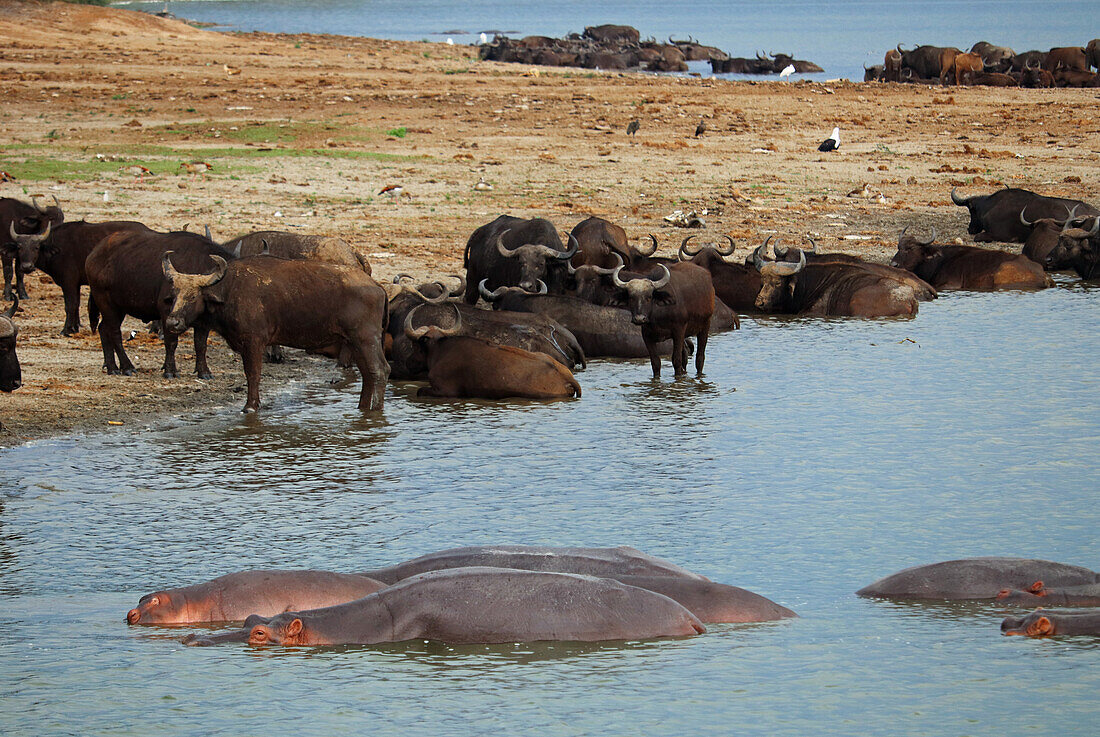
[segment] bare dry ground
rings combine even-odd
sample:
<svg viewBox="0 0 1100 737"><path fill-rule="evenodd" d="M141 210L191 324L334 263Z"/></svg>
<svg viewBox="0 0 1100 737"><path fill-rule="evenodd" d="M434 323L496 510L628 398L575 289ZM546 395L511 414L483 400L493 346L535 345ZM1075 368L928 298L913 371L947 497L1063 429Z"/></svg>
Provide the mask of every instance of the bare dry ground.
<svg viewBox="0 0 1100 737"><path fill-rule="evenodd" d="M217 33L131 11L56 3L9 2L0 6L0 164L16 181L0 185L0 196L57 195L69 219L137 219L157 229L210 226L220 240L259 228L341 235L368 257L380 282L402 271L424 276L459 271L466 237L478 226L502 214L549 217L564 231L592 213L618 222L635 238L652 231L670 252L687 233L662 219L674 211L706 211L703 241L729 233L746 252L774 231L789 242L813 233L825 250L844 250L886 260L902 226L968 242L966 213L949 202L952 185L971 195L1007 184L1065 196L1100 200L1095 172L1100 153L1096 90L969 89L839 82L750 82L537 68L477 61L475 48L331 36ZM140 374L130 378L105 376L97 337L85 332L69 340L58 335L63 319L60 291L38 272L27 277L31 296L18 318L24 387L0 398L0 445L154 415L243 402L240 363L219 340L211 351L215 381L160 379L161 344L140 334L127 344ZM328 377L318 360L298 356L289 366L264 366L267 393L290 377ZM841 151L822 155L815 148L836 124L843 131ZM207 161L214 168L204 176L190 176L180 164ZM128 169L138 164L154 173L141 182ZM378 193L390 183L404 187L396 199ZM186 338L179 353L182 371L191 355ZM625 135L626 124L641 121L636 138ZM692 136L700 118L708 123L703 137ZM473 188L482 179L492 190Z"/></svg>

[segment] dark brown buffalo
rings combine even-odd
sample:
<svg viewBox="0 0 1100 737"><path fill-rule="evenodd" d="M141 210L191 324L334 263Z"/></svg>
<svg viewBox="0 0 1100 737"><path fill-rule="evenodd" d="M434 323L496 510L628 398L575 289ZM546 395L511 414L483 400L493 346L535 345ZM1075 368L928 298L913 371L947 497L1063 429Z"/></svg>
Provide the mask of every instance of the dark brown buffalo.
<svg viewBox="0 0 1100 737"><path fill-rule="evenodd" d="M230 347L242 357L249 391L243 412L257 412L263 351L268 345L282 345L332 357L351 357L359 371L363 382L357 408L367 411L381 411L389 369L383 351L383 328L388 317L385 291L360 269L311 261L282 259L269 256L256 256L228 263L218 258L214 272L208 274L180 273L174 266L175 255L164 255L162 269L169 284L170 311L164 322L166 334L182 332L190 325L206 324L221 335Z"/></svg>
<svg viewBox="0 0 1100 737"><path fill-rule="evenodd" d="M1088 71L1089 66L1084 47L1056 47L1050 49L1042 63L1043 68L1055 73L1058 69Z"/></svg>
<svg viewBox="0 0 1100 737"><path fill-rule="evenodd" d="M629 546L603 548L515 545L480 545L446 549L427 554L389 566L363 571L358 574L390 584L428 571L477 566L571 573L598 577L615 578L626 575L646 577L675 577L701 581L710 580L669 561L649 555Z"/></svg>
<svg viewBox="0 0 1100 737"><path fill-rule="evenodd" d="M986 68L992 70L1004 71L1010 64L1012 59L1016 54L1011 48L1003 46L996 46L988 42L981 41L976 43L971 47L970 52L979 54L983 61Z"/></svg>
<svg viewBox="0 0 1100 737"><path fill-rule="evenodd" d="M11 307L0 315L0 391L7 393L14 391L21 386L21 369L16 350L18 328L12 319L18 309L18 298L16 298Z"/></svg>
<svg viewBox="0 0 1100 737"><path fill-rule="evenodd" d="M34 270L39 246L49 235L51 229L63 222L64 216L56 197L54 205L43 207L37 201L40 195L34 195L30 205L13 198L0 198L0 257L4 278L4 299L11 300L16 295L23 299L28 299L24 284L24 274ZM15 282L13 291L13 277Z"/></svg>
<svg viewBox="0 0 1100 737"><path fill-rule="evenodd" d="M621 227L602 218L593 216L581 221L572 229L571 234L576 240L578 250L571 260L572 266L592 265L604 268L612 268L631 259L631 252L626 231Z"/></svg>
<svg viewBox="0 0 1100 737"><path fill-rule="evenodd" d="M1058 243L1047 256L1047 264L1057 264L1073 268L1082 279L1089 280L1100 278L1100 217L1094 217L1088 226L1064 229L1059 235Z"/></svg>
<svg viewBox="0 0 1100 737"><path fill-rule="evenodd" d="M900 44L895 48L902 56L902 67L913 70L914 75L923 79L939 79L945 67L949 65L956 54L962 53L960 49L953 47L937 47L929 45L923 45L907 51L901 48Z"/></svg>
<svg viewBox="0 0 1100 737"><path fill-rule="evenodd" d="M883 65L873 65L869 68L864 64L865 73L863 82L880 81L885 81L885 71Z"/></svg>
<svg viewBox="0 0 1100 737"><path fill-rule="evenodd" d="M1050 286L1051 282L1041 266L1022 255L972 246L948 245L933 245L935 230L927 241L921 241L903 231L899 236L898 249L891 262L893 266L911 271L937 289L995 290L1000 289L1037 289Z"/></svg>
<svg viewBox="0 0 1100 737"><path fill-rule="evenodd" d="M1058 69L1053 74L1055 85L1059 87L1064 87L1091 88L1100 87L1100 74L1095 74L1089 71L1069 69Z"/></svg>
<svg viewBox="0 0 1100 737"><path fill-rule="evenodd" d="M883 78L885 82L901 82L901 71L903 63L903 55L896 49L887 52L884 59L883 72Z"/></svg>
<svg viewBox="0 0 1100 737"><path fill-rule="evenodd" d="M1025 242L1030 234L1030 228L1020 223L1019 213L1026 209L1029 218L1061 218L1068 209L1077 207L1081 216L1100 214L1095 208L1078 200L1044 196L1024 189L1006 188L987 195L977 195L966 198L960 197L954 187L951 191L951 199L956 205L967 207L970 214L969 232L977 242L997 241L1002 242Z"/></svg>
<svg viewBox="0 0 1100 737"><path fill-rule="evenodd" d="M973 72L967 71L962 73L962 84L966 85L981 86L1006 87L1017 87L1021 84L1011 75L1005 73L993 72L983 72L979 71Z"/></svg>
<svg viewBox="0 0 1100 737"><path fill-rule="evenodd" d="M1003 590L1031 589L1037 581L1056 587L1079 586L1100 583L1098 574L1087 568L1043 560L1005 557L981 557L947 561L908 568L883 578L857 591L858 596L905 599L960 600L996 599Z"/></svg>
<svg viewBox="0 0 1100 737"><path fill-rule="evenodd" d="M231 258L229 252L204 236L186 232L161 233L136 230L121 230L108 235L96 245L86 259L85 267L92 298L102 317L98 328L107 374L133 375L134 367L124 349L121 334L121 322L128 315L147 322L161 320L171 311L171 285L163 273L162 260L165 252L174 251L179 268L193 273L207 271L217 264L211 257ZM212 378L206 359L208 325L198 321L194 326L195 370L200 379ZM164 331L165 359L162 368L165 378L178 377L175 358L178 334Z"/></svg>
<svg viewBox="0 0 1100 737"><path fill-rule="evenodd" d="M624 273L622 267L615 269L611 276L613 285L617 288L617 302L630 310L632 322L641 328L641 334L648 350L654 377L660 377L661 358L656 347L660 342L671 338L673 344L671 359L676 375L685 374L687 369L686 337L693 334L696 339L695 367L698 372L702 372L705 360L705 350L716 298L710 274L706 269L691 263L675 263L670 266L659 265L660 275Z"/></svg>
<svg viewBox="0 0 1100 737"><path fill-rule="evenodd" d="M1100 39L1093 39L1085 46L1085 52L1089 67L1095 69L1100 73Z"/></svg>
<svg viewBox="0 0 1100 737"><path fill-rule="evenodd" d="M546 355L508 346L494 345L480 339L461 335L461 314L457 306L452 305L454 318L452 328L442 328L434 325L414 327L419 307L409 312L404 320L404 329L409 339L423 342L427 356L429 386L419 389L418 396L436 397L501 399L514 397L540 399L581 397L581 387L569 370Z"/></svg>
<svg viewBox="0 0 1100 737"><path fill-rule="evenodd" d="M608 24L586 27L582 36L601 44L615 44L638 45L640 38L640 32L632 26Z"/></svg>
<svg viewBox="0 0 1100 737"><path fill-rule="evenodd" d="M1082 225L1087 218L1074 220L1074 213L1067 208L1066 219L1046 218L1040 218L1030 223L1026 218L1026 211L1021 211L1020 216L1021 223L1030 228L1031 232L1026 241L1022 251L1023 255L1042 266L1048 271L1055 271L1072 268L1072 263L1055 258L1051 258L1051 254L1058 245L1060 236L1074 227Z"/></svg>
<svg viewBox="0 0 1100 737"><path fill-rule="evenodd" d="M1013 56L1010 61L1009 68L1013 71L1023 71L1029 67L1034 66L1042 67L1047 57L1047 52L1035 50L1031 50Z"/></svg>
<svg viewBox="0 0 1100 737"><path fill-rule="evenodd" d="M341 644L366 644L415 640L432 640L453 644L526 642L552 640L575 641L632 640L700 634L707 628L685 607L665 596L617 581L565 573L474 567L422 573L356 601L321 609L281 614L251 627L248 634L249 645L311 646ZM233 639L215 636L208 638L189 638L188 644L200 645Z"/></svg>
<svg viewBox="0 0 1100 737"><path fill-rule="evenodd" d="M179 624L242 621L252 614L271 617L289 610L297 611L324 607L355 600L384 588L386 584L363 576L316 570L251 570L229 574L191 586L156 591L141 597L137 607L128 611L126 621L130 624Z"/></svg>
<svg viewBox="0 0 1100 737"><path fill-rule="evenodd" d="M681 260L690 262L705 269L710 273L714 290L718 299L737 313L751 313L757 311L755 301L762 283L760 273L755 269L742 262L738 263L726 259L734 254L735 246L733 240L726 236L729 246L724 249L716 246L691 249L688 244L694 236L689 236L683 240L678 255Z"/></svg>
<svg viewBox="0 0 1100 737"><path fill-rule="evenodd" d="M234 238L222 244L237 258L258 255L265 252L269 255L282 258L311 260L358 268L371 275L371 267L367 260L362 256L344 240L339 237L293 233L278 231L258 231Z"/></svg>
<svg viewBox="0 0 1100 737"><path fill-rule="evenodd" d="M1055 81L1053 75L1048 71L1041 68L1037 62L1033 64L1025 67L1021 73L1021 86L1026 88L1037 89L1045 89L1055 87Z"/></svg>
<svg viewBox="0 0 1100 737"><path fill-rule="evenodd" d="M493 344L511 346L538 353L544 353L569 369L586 367L586 357L582 346L568 329L549 317L527 312L484 310L465 304L455 305L447 300L446 292L434 296L425 292L425 287L405 287L389 301L389 323L387 329L387 352L391 366L391 380L418 380L428 378L428 364L426 350L422 342L409 339L404 331L404 321L410 311L422 305L417 318L424 323L445 324L451 320L452 304L458 308L462 316L461 327L463 335L481 339Z"/></svg>
<svg viewBox="0 0 1100 737"><path fill-rule="evenodd" d="M64 299L66 318L60 335L69 336L80 331L79 309L81 286L89 284L86 266L87 257L104 238L116 232L155 233L142 223L131 221L115 221L100 223L90 223L83 221L65 222L52 229L49 236L40 247L35 265L46 274L61 288ZM90 297L88 306L89 320L93 323L98 320L98 310ZM96 325L92 324L90 329L95 330Z"/></svg>
<svg viewBox="0 0 1100 737"><path fill-rule="evenodd" d="M880 317L915 315L919 308L914 288L909 283L864 269L861 265L843 262L808 262L805 254L800 251L798 263L769 260L764 256L769 242L765 241L753 254L754 266L761 276L762 286L754 304L758 310L771 313L824 316Z"/></svg>
<svg viewBox="0 0 1100 737"><path fill-rule="evenodd" d="M819 252L813 239L809 238L812 247L807 249L779 247L778 243L773 247L777 261L798 262L804 253L808 263L842 263L856 265L869 272L907 284L911 287L918 302L930 301L937 298L938 293L935 288L909 271L891 266L867 261L856 255L837 252Z"/></svg>
<svg viewBox="0 0 1100 737"><path fill-rule="evenodd" d="M493 221L476 229L469 239L464 252L463 264L466 269L467 286L465 300L469 304L476 304L479 294L478 285L486 278L492 290L500 286L518 286L528 291L537 291L541 279L553 293L563 293L567 278L566 264L578 251L575 239L570 236L571 248L564 250L555 226L547 220L538 218L528 220L502 215Z"/></svg>
<svg viewBox="0 0 1100 737"><path fill-rule="evenodd" d="M1066 613L1055 613L1038 610L1022 618L1010 617L1004 619L1001 625L1001 632L1005 635L1022 635L1031 637L1100 635L1100 612Z"/></svg>

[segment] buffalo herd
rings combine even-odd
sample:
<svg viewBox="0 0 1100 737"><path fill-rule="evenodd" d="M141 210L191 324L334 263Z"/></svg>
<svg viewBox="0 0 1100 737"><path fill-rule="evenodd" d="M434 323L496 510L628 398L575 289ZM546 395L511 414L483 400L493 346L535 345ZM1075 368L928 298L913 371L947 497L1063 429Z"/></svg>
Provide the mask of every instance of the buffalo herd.
<svg viewBox="0 0 1100 737"><path fill-rule="evenodd" d="M1018 54L1010 48L983 41L975 43L968 52L955 47L922 45L906 50L899 44L885 54L883 64L865 67L865 81L931 83L946 85L964 85L1039 88L1064 87L1100 87L1100 39L1094 39L1083 47L1056 47L1044 52L1035 50Z"/></svg>
<svg viewBox="0 0 1100 737"><path fill-rule="evenodd" d="M61 286L66 310L62 336L79 331L80 286L89 285L88 322L99 335L106 373L130 375L136 370L125 350L121 327L126 316L160 325L164 338L163 376L178 377L175 354L180 334L193 330L196 376L208 380L207 340L215 330L242 359L247 382L246 412L258 411L262 362L270 349L286 345L338 359L342 366L358 368L362 381L359 409L381 410L387 380L427 381L420 396L543 399L580 397L583 390L572 373L594 358L649 358L654 378L660 376L663 355L670 357L675 375L686 374L690 355L702 373L710 333L739 328L739 314L773 314L875 318L912 316L941 290L1039 289L1051 285L1047 271L1074 270L1085 280L1100 277L1100 210L1084 202L1007 187L987 195L950 193L952 203L968 210L974 240L1024 243L1022 254L984 247L936 243L935 229L926 240L902 230L890 265L873 263L851 254L821 252L811 237L798 247L783 247L771 237L737 260L734 240L699 245L686 236L674 256L658 256L659 240L652 234L632 245L624 228L599 217L587 217L563 237L551 220L503 215L473 231L464 249L465 276L419 284L402 274L383 286L372 277L371 265L342 238L263 231L217 243L208 232L157 232L136 221L65 222L59 201L49 207L8 198L0 200L6 297L17 301L0 316L0 391L14 391L22 382L16 351L18 299L28 300L22 276L39 268Z"/></svg>

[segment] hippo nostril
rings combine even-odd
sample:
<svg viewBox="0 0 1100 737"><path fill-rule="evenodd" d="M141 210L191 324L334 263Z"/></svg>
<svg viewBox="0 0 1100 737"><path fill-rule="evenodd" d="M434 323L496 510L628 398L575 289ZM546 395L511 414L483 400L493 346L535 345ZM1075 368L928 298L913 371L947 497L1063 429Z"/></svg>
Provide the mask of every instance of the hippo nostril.
<svg viewBox="0 0 1100 737"><path fill-rule="evenodd" d="M126 621L131 625L136 624L140 621L141 614L138 609L131 609L128 613L126 617Z"/></svg>

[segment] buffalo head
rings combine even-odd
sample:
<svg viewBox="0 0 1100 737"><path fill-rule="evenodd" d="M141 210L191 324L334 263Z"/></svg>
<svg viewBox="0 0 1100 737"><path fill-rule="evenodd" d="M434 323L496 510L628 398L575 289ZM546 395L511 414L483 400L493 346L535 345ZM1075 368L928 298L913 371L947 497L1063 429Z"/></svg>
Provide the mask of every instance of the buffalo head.
<svg viewBox="0 0 1100 737"><path fill-rule="evenodd" d="M762 245L755 250L752 257L754 267L761 275L761 287L755 301L755 308L767 312L782 310L783 305L793 294L795 283L794 277L806 267L806 254L799 249L799 261L795 263L767 259L766 251L772 236L769 236ZM778 242L774 251L779 258Z"/></svg>
<svg viewBox="0 0 1100 737"><path fill-rule="evenodd" d="M662 264L658 268L664 273L661 277L654 279L647 277L634 278L624 282L620 277L621 266L613 270L611 275L618 297L631 313L631 321L637 325L644 325L649 322L654 304L665 305L675 304L675 297L664 289L671 281L671 274L668 268Z"/></svg>
<svg viewBox="0 0 1100 737"><path fill-rule="evenodd" d="M18 329L12 319L18 307L18 298L16 298L11 307L0 315L0 391L9 393L21 387L21 373L20 366L16 352L16 341L18 334Z"/></svg>
<svg viewBox="0 0 1100 737"><path fill-rule="evenodd" d="M525 244L512 249L505 247L503 239L510 230L505 230L498 237L496 241L496 247L501 256L517 259L520 267L521 277L518 287L528 291L535 291L538 281L545 278L550 267L548 262L557 261L563 261L568 262L577 252L579 244L573 235L569 233L570 248L563 252L541 244Z"/></svg>
<svg viewBox="0 0 1100 737"><path fill-rule="evenodd" d="M216 264L215 271L209 274L193 274L178 272L173 266L170 259L172 252L168 251L164 255L162 261L163 273L167 280L160 293L161 312L165 317L163 323L165 330L175 333L182 333L205 311L207 299L217 301L213 296L204 294L203 290L217 283L225 276L227 264L224 259L216 255L209 256Z"/></svg>
<svg viewBox="0 0 1100 737"><path fill-rule="evenodd" d="M430 325L414 328L415 313L419 310L420 306L410 310L406 316L403 326L406 337L413 341L430 340L435 340L460 334L461 328L461 313L458 307L452 303L451 305L455 313L453 325L449 328L445 328L435 325Z"/></svg>
<svg viewBox="0 0 1100 737"><path fill-rule="evenodd" d="M907 235L907 227L899 234L898 245L898 250L890 262L892 266L910 271L914 271L920 264L933 256L935 250L932 246L936 237L936 231L933 226L931 238L923 242L914 236Z"/></svg>
<svg viewBox="0 0 1100 737"><path fill-rule="evenodd" d="M23 273L29 273L34 271L40 248L50 235L52 223L48 218L38 218L39 222L44 221L44 225L40 232L22 233L17 231L14 220L9 225L9 235L12 243L16 244L18 257L18 268ZM34 227L39 224L33 218L22 218L21 225Z"/></svg>

